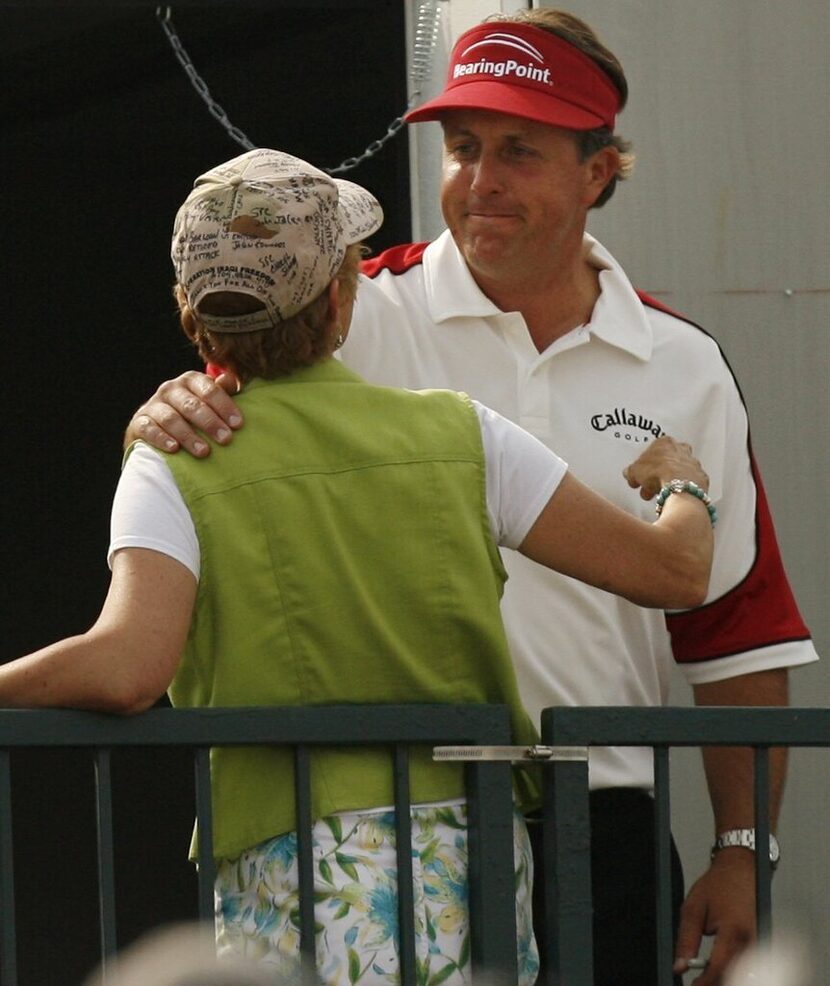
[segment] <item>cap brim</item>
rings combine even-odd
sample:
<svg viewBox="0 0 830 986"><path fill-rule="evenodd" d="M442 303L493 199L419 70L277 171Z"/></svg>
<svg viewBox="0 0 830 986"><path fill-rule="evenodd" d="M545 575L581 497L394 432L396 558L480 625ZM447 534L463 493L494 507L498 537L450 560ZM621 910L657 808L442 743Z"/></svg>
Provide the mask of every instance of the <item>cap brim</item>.
<svg viewBox="0 0 830 986"><path fill-rule="evenodd" d="M370 236L380 228L383 222L383 211L377 199L361 186L347 180L334 178L339 194L339 209L343 225L344 237L348 245L359 242Z"/></svg>
<svg viewBox="0 0 830 986"><path fill-rule="evenodd" d="M553 96L541 96L538 92L491 80L464 83L409 111L403 118L408 123L415 123L439 120L450 110L484 110L532 120L554 126L577 130L589 130L606 125L601 117L590 111Z"/></svg>

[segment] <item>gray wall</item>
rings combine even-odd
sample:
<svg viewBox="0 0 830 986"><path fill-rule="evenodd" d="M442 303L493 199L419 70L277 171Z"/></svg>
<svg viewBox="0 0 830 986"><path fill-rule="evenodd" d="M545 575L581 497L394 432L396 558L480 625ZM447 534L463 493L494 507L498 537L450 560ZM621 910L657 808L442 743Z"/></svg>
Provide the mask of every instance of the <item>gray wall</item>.
<svg viewBox="0 0 830 986"><path fill-rule="evenodd" d="M741 383L750 413L754 446L764 476L788 572L820 654L830 654L829 524L826 503L830 480L827 452L830 415L827 380L830 360L830 208L826 189L830 156L830 18L826 0L799 0L792 4L761 0L571 0L566 6L594 26L624 64L632 90L618 130L633 142L639 159L634 176L592 220L589 228L625 265L634 283L705 326L718 338ZM794 752L780 831L783 861L773 886L778 925L807 934L818 969L830 964L824 889L830 884L830 852L825 835L830 806L830 753L806 750ZM713 824L696 751L674 754L673 818L689 878L705 867ZM429 238L441 227L437 210L437 134L419 133L411 151L418 187L416 237ZM830 673L823 662L792 674L793 705L830 705ZM440 43L446 46L463 29L500 7L497 1L448 0ZM678 675L673 703L687 704L690 692ZM432 84L440 86L442 71L438 66Z"/></svg>
<svg viewBox="0 0 830 986"><path fill-rule="evenodd" d="M830 154L828 125L830 17L825 0L802 0L794 5L752 0L706 0L700 3L623 0L577 0L569 7L597 28L625 65L631 88L630 105L623 115L619 131L634 142L639 160L633 179L591 223L591 230L623 261L636 284L698 321L717 336L739 379L749 408L754 445L761 466L790 578L820 654L830 654L829 577L830 526L825 506L830 485L828 369L830 362L830 205L824 191ZM794 752L780 831L784 860L774 882L777 923L807 934L819 968L828 965L825 889L830 883L830 855L824 835L830 806L830 755L819 751ZM705 865L713 827L698 755L690 751L674 755L673 817L688 875ZM830 705L830 675L822 663L792 673L793 705ZM672 700L685 705L690 695L679 678Z"/></svg>

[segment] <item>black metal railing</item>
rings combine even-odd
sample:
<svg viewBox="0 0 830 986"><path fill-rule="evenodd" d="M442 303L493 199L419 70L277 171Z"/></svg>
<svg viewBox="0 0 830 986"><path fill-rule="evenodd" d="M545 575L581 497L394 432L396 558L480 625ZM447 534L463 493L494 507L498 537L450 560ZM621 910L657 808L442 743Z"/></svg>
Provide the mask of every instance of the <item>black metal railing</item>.
<svg viewBox="0 0 830 986"><path fill-rule="evenodd" d="M669 750L674 747L734 746L754 749L754 801L756 845L767 846L770 832L769 805L769 750L773 747L830 747L830 709L782 708L580 708L545 709L542 718L542 742L554 746L650 746L654 749L657 892L658 917L657 940L658 983L671 986L673 958L670 871L670 829ZM590 839L587 762L576 759L550 762L546 767L545 802L543 807L544 871L546 906L553 932L546 945L550 982L574 986L593 986ZM768 939L771 933L771 870L768 852L755 853L757 926L760 939Z"/></svg>
<svg viewBox="0 0 830 986"><path fill-rule="evenodd" d="M116 923L116 885L110 762L113 749L128 747L187 747L193 750L195 770L195 800L200 833L198 865L198 911L202 920L213 920L213 897L212 814L209 757L210 747L253 745L287 745L295 750L295 792L297 815L301 942L305 974L313 982L314 936L309 752L315 746L391 746L390 771L394 778L399 884L399 924L402 986L414 986L416 979L412 884L408 751L411 747L445 744L475 745L510 742L508 711L501 706L377 705L307 708L272 708L192 710L157 709L129 718L61 710L0 710L0 986L18 986L17 947L10 755L15 749L37 747L90 748L95 770L100 941L104 975L118 947ZM486 970L504 983L517 981L513 855L512 786L509 763L473 763L466 768L469 825L471 956L474 970Z"/></svg>
<svg viewBox="0 0 830 986"><path fill-rule="evenodd" d="M390 766L394 779L400 887L411 890L408 770L408 749L414 745L472 747L509 745L507 710L499 706L391 706L201 710L157 709L129 719L66 711L0 710L0 986L18 986L10 762L14 749L48 747L89 748L95 765L100 938L104 967L117 950L111 752L120 747L188 747L194 752L196 809L200 828L198 911L203 920L213 919L213 872L209 753L211 746L288 745L295 749L295 796L297 801L302 955L314 958L309 750L322 745L391 745ZM539 944L544 953L545 986L593 986L590 836L587 749L593 746L651 746L654 751L659 983L672 984L669 753L672 747L735 746L753 748L756 844L767 845L769 833L769 751L771 747L830 747L830 709L771 708L556 708L542 713L542 746L530 749L530 759L543 763L544 785L543 825L544 861L535 878L543 881L550 934ZM511 783L509 766L502 748L500 762L489 762L486 754L472 757L466 768L470 821L470 918L473 971L487 970L490 982L516 983L516 952ZM411 892L399 893L402 985L415 984L415 954ZM771 934L771 870L767 853L756 853L757 928L764 939Z"/></svg>

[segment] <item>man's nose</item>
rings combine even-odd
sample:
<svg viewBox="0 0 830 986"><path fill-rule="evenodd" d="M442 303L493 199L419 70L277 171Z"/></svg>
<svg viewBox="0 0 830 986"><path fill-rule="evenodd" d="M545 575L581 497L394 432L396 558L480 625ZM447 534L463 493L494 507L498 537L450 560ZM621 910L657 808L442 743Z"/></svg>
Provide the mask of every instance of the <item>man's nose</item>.
<svg viewBox="0 0 830 986"><path fill-rule="evenodd" d="M474 191L482 196L501 190L503 186L503 168L497 155L493 153L482 152L474 164L471 186Z"/></svg>

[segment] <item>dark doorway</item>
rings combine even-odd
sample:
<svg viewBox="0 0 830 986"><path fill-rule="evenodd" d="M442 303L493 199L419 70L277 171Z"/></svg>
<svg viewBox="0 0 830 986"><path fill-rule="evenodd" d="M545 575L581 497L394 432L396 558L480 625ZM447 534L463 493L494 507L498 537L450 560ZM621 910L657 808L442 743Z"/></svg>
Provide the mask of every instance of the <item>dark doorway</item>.
<svg viewBox="0 0 830 986"><path fill-rule="evenodd" d="M198 173L242 151L202 103L162 32L154 4L40 5L0 6L3 355L2 428L4 531L2 661L87 628L96 618L108 581L106 562L110 500L117 480L123 428L135 408L162 380L198 365L174 318L168 250L173 214ZM191 59L230 120L255 144L289 151L327 168L362 152L405 109L407 61L402 0L230 3L172 5L172 20ZM31 751L12 759L20 986L79 983L98 958L92 764L85 753ZM120 945L158 923L196 915L195 879L186 854L190 832L192 779L187 759L134 752L114 764ZM406 133L402 132L347 176L375 191L386 212L386 224L373 243L375 250L410 237Z"/></svg>

